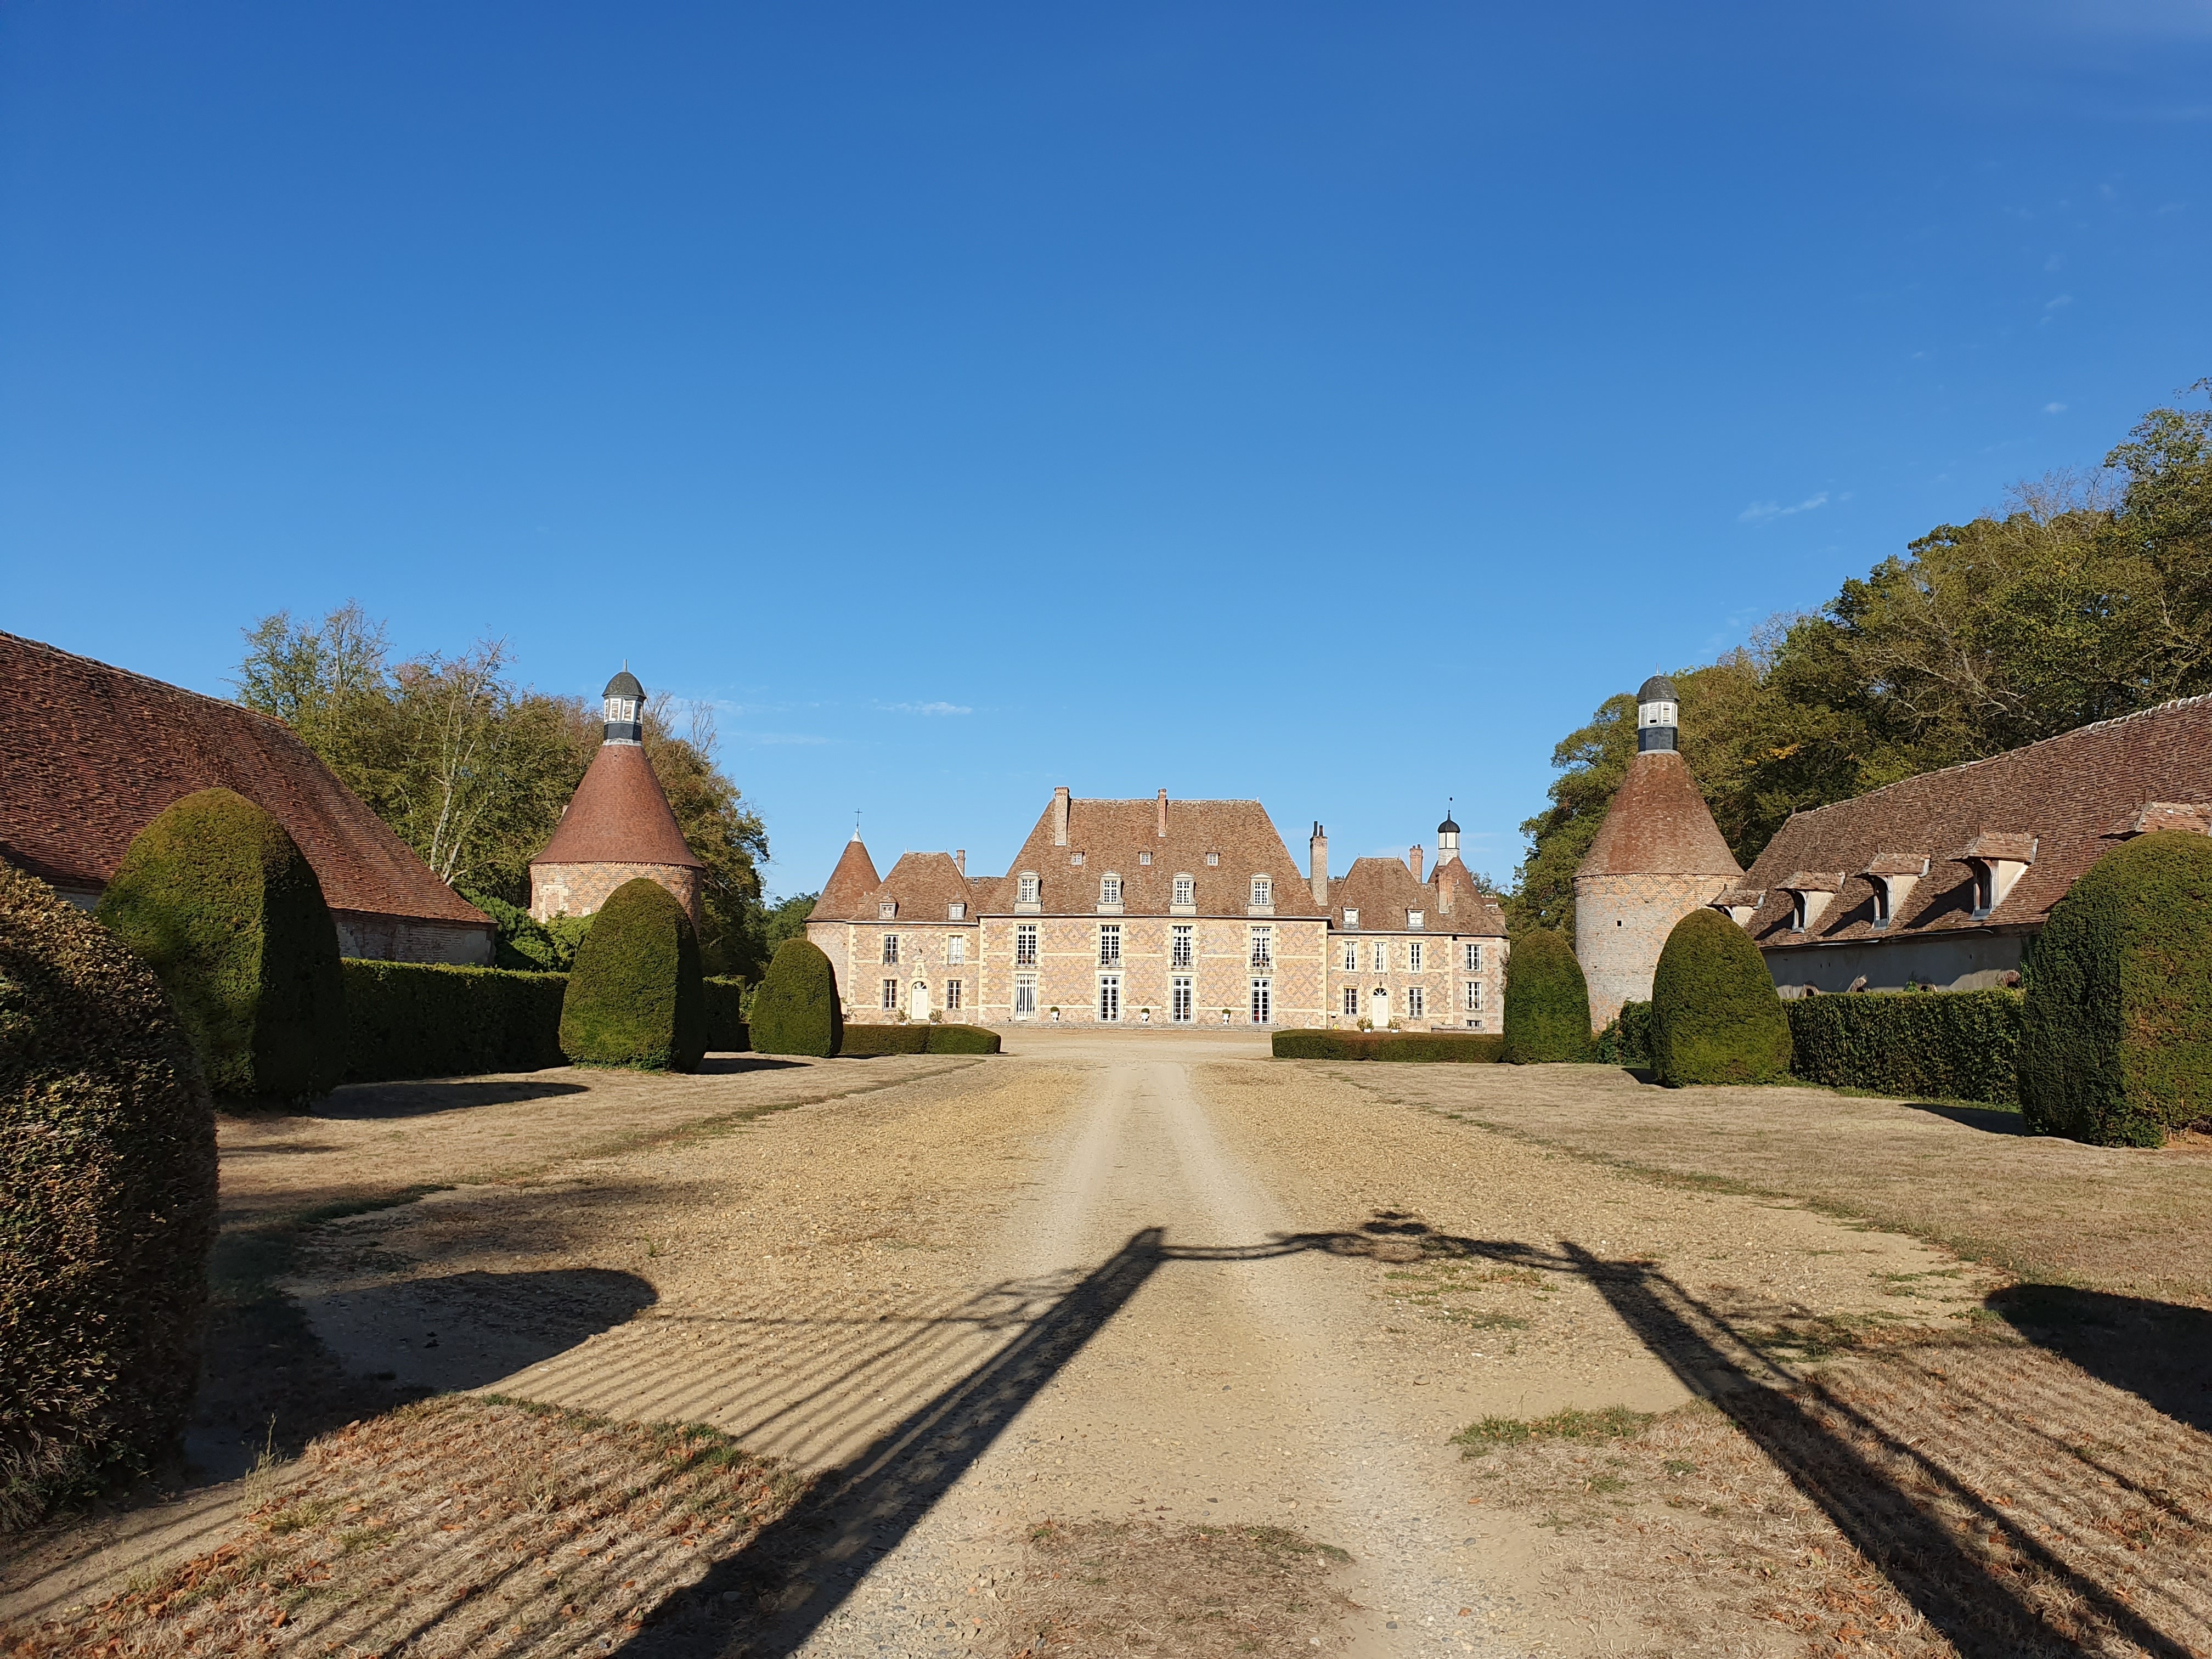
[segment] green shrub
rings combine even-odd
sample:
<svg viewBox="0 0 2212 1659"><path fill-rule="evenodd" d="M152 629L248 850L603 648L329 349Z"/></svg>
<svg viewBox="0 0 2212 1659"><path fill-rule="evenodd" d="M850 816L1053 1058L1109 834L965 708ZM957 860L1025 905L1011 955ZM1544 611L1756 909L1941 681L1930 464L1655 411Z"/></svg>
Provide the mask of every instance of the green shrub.
<svg viewBox="0 0 2212 1659"><path fill-rule="evenodd" d="M1275 1031L1272 1039L1273 1056L1281 1058L1443 1063L1493 1063L1500 1059L1504 1039L1495 1034L1448 1032L1429 1033L1295 1029Z"/></svg>
<svg viewBox="0 0 2212 1659"><path fill-rule="evenodd" d="M850 1024L844 1025L839 1054L846 1056L868 1057L892 1054L921 1054L928 1052L931 1026L926 1023L906 1024Z"/></svg>
<svg viewBox="0 0 2212 1659"><path fill-rule="evenodd" d="M348 1024L346 1081L354 1083L534 1070L563 1064L560 1032L566 975L433 964L349 959L343 963Z"/></svg>
<svg viewBox="0 0 2212 1659"><path fill-rule="evenodd" d="M1762 954L1741 927L1718 911L1702 908L1684 916L1671 931L1655 970L1650 1024L1652 1064L1659 1080L1674 1087L1691 1084L1753 1084L1786 1079L1791 1059L1791 1029Z"/></svg>
<svg viewBox="0 0 2212 1659"><path fill-rule="evenodd" d="M1592 1054L1590 1011L1585 979L1568 941L1555 931L1532 930L1512 944L1506 967L1502 1059L1510 1064L1587 1060Z"/></svg>
<svg viewBox="0 0 2212 1659"><path fill-rule="evenodd" d="M98 918L152 966L202 1061L208 1082L217 1097L294 1101L325 1093L342 1079L345 1058L344 996L336 929L314 872L277 819L241 796L218 787L177 800L135 836L97 908Z"/></svg>
<svg viewBox="0 0 2212 1659"><path fill-rule="evenodd" d="M495 966L509 970L565 973L573 967L575 953L592 923L592 916L572 917L562 914L541 923L526 910L496 897L466 890L460 895L493 920L496 929Z"/></svg>
<svg viewBox="0 0 2212 1659"><path fill-rule="evenodd" d="M1901 1096L1925 1096L2010 1105L2017 1101L2016 1066L2024 1007L2023 995L2015 990L1990 989L1962 992L1854 994L1794 999L1784 1003L1792 1036L1792 1073L1805 1081L1833 1086L1860 1088Z"/></svg>
<svg viewBox="0 0 2212 1659"><path fill-rule="evenodd" d="M1595 1056L1601 1062L1627 1066L1641 1066L1651 1064L1650 1034L1651 1002L1632 1000L1624 1002L1614 1018L1599 1033L1595 1044Z"/></svg>
<svg viewBox="0 0 2212 1659"><path fill-rule="evenodd" d="M2090 867L2057 904L2035 945L2027 981L2019 1060L2021 1103L2030 1128L2102 1145L2161 1145L2166 1132L2212 1117L2212 837L2161 830L2122 843Z"/></svg>
<svg viewBox="0 0 2212 1659"><path fill-rule="evenodd" d="M939 1024L928 1027L927 1053L937 1054L994 1054L1002 1052L1001 1034L984 1028L957 1024Z"/></svg>
<svg viewBox="0 0 2212 1659"><path fill-rule="evenodd" d="M744 1052L750 1045L744 1014L746 981L740 976L709 976L703 981L707 1020L706 1048L711 1052Z"/></svg>
<svg viewBox="0 0 2212 1659"><path fill-rule="evenodd" d="M752 1003L750 1025L751 1040L757 1052L825 1057L842 1052L845 1030L834 968L822 950L803 938L793 938L779 946Z"/></svg>
<svg viewBox="0 0 2212 1659"><path fill-rule="evenodd" d="M707 1047L707 1016L697 937L685 906L659 884L641 877L617 887L596 913L568 980L560 1025L561 1048L578 1063L686 1072L696 1070Z"/></svg>
<svg viewBox="0 0 2212 1659"><path fill-rule="evenodd" d="M0 1529L22 1527L55 1502L88 1494L111 1478L143 1472L177 1439L188 1419L201 1358L217 1194L214 1116L209 1092L188 1037L148 965L92 919L33 878L0 865Z"/></svg>

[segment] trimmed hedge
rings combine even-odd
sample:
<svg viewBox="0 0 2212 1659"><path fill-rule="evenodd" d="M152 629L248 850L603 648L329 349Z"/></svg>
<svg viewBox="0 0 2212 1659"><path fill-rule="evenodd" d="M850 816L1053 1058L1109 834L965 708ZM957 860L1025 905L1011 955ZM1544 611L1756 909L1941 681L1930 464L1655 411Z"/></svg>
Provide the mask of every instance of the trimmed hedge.
<svg viewBox="0 0 2212 1659"><path fill-rule="evenodd" d="M1652 1064L1659 1081L1672 1087L1694 1084L1752 1084L1786 1080L1791 1062L1791 1028L1763 955L1740 926L1718 911L1702 908L1682 917L1671 930L1655 969L1650 1026Z"/></svg>
<svg viewBox="0 0 2212 1659"><path fill-rule="evenodd" d="M2097 861L2057 904L2033 948L2018 1058L2021 1105L2029 1128L2098 1144L2158 1146L2167 1131L2212 1118L2212 837L2162 830L2125 842Z"/></svg>
<svg viewBox="0 0 2212 1659"><path fill-rule="evenodd" d="M905 1024L848 1024L842 1027L842 1056L866 1057L890 1054L997 1054L1002 1049L1000 1034L987 1029L966 1025L917 1022Z"/></svg>
<svg viewBox="0 0 2212 1659"><path fill-rule="evenodd" d="M708 1052L744 1052L750 1048L750 1042L744 1011L745 981L740 976L708 976L702 981L706 1007L707 1034L706 1048Z"/></svg>
<svg viewBox="0 0 2212 1659"><path fill-rule="evenodd" d="M97 917L153 967L202 1061L208 1082L216 1096L289 1102L327 1093L343 1077L346 1046L344 998L336 928L314 872L282 824L267 811L232 791L217 787L184 796L135 836L96 908Z"/></svg>
<svg viewBox="0 0 2212 1659"><path fill-rule="evenodd" d="M346 1081L355 1083L537 1070L565 1062L559 1037L567 975L423 963L346 958L342 964L347 1009Z"/></svg>
<svg viewBox="0 0 2212 1659"><path fill-rule="evenodd" d="M178 1439L189 1417L201 1359L218 1196L212 1100L189 1038L150 967L106 930L36 879L0 865L0 1530L31 1523L52 1503L89 1494L110 1479L142 1473Z"/></svg>
<svg viewBox="0 0 2212 1659"><path fill-rule="evenodd" d="M1617 1015L1596 1037L1595 1057L1604 1063L1631 1066L1644 1066L1651 1064L1651 1002L1632 1000L1623 1003Z"/></svg>
<svg viewBox="0 0 2212 1659"><path fill-rule="evenodd" d="M1592 1054L1590 1009L1585 978L1567 940L1555 931L1538 929L1513 942L1507 962L1502 1059L1507 1063L1520 1064L1587 1060Z"/></svg>
<svg viewBox="0 0 2212 1659"><path fill-rule="evenodd" d="M752 1003L750 1036L756 1052L828 1057L841 1052L845 1029L834 968L824 952L804 938L793 938L779 946Z"/></svg>
<svg viewBox="0 0 2212 1659"><path fill-rule="evenodd" d="M1865 993L1792 999L1784 1004L1792 1036L1792 1072L1803 1081L1832 1086L1860 1088L1901 1096L1925 1096L2010 1105L2018 1100L2016 1067L2026 999L2019 991L1996 988L1965 992Z"/></svg>
<svg viewBox="0 0 2212 1659"><path fill-rule="evenodd" d="M560 1025L560 1048L576 1063L684 1072L696 1071L707 1047L707 1013L696 933L684 905L655 881L638 877L617 888L596 913L568 979Z"/></svg>
<svg viewBox="0 0 2212 1659"><path fill-rule="evenodd" d="M1504 1039L1497 1034L1437 1032L1425 1033L1298 1029L1276 1031L1271 1042L1274 1058L1395 1061L1422 1063L1494 1063L1501 1060Z"/></svg>

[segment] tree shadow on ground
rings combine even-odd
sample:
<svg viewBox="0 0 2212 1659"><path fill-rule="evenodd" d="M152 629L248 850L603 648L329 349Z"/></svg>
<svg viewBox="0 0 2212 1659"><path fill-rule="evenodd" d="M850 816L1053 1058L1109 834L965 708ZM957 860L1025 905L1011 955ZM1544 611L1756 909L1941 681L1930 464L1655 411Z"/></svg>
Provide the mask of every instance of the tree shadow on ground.
<svg viewBox="0 0 2212 1659"><path fill-rule="evenodd" d="M461 1272L330 1291L312 1298L303 1310L314 1327L329 1334L362 1370L390 1378L393 1364L405 1355L409 1375L429 1380L439 1392L481 1387L555 1356L632 1317L659 1299L653 1286L632 1273L608 1269L575 1268L514 1273Z"/></svg>
<svg viewBox="0 0 2212 1659"><path fill-rule="evenodd" d="M2032 1133L2019 1110L1940 1101L1907 1101L1903 1103L1911 1110L1947 1119L1966 1127L1993 1134L2009 1136L2024 1136Z"/></svg>
<svg viewBox="0 0 2212 1659"><path fill-rule="evenodd" d="M2125 1296L2050 1285L2021 1284L1997 1292L1986 1304L2032 1344L2057 1354L2104 1382L2133 1395L2175 1421L2201 1432L2212 1433L2212 1310Z"/></svg>
<svg viewBox="0 0 2212 1659"><path fill-rule="evenodd" d="M300 1115L343 1121L371 1121L425 1115L471 1108L571 1096L587 1091L587 1085L539 1077L525 1076L482 1079L447 1079L345 1085Z"/></svg>
<svg viewBox="0 0 2212 1659"><path fill-rule="evenodd" d="M724 1052L708 1054L698 1066L696 1075L730 1075L799 1068L804 1061L774 1057L750 1053Z"/></svg>

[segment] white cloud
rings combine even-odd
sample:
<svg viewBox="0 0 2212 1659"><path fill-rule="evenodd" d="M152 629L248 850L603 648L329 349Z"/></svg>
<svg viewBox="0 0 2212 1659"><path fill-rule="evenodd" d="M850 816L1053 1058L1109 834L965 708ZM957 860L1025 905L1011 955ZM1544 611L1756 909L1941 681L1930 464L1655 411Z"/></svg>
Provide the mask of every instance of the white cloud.
<svg viewBox="0 0 2212 1659"><path fill-rule="evenodd" d="M2043 405L2043 412L2048 415L2054 415L2064 412L2069 405L2062 402L2054 401Z"/></svg>
<svg viewBox="0 0 2212 1659"><path fill-rule="evenodd" d="M905 702L880 706L889 712L932 716L968 715L974 712L972 708L942 701L933 701L926 702Z"/></svg>
<svg viewBox="0 0 2212 1659"><path fill-rule="evenodd" d="M2043 268L2045 272L2056 272L2063 267L2063 260L2062 256L2057 253L2052 253L2047 258Z"/></svg>
<svg viewBox="0 0 2212 1659"><path fill-rule="evenodd" d="M1819 508L1828 503L1830 496L1827 491L1821 491L1793 506L1784 506L1775 501L1754 502L1738 514L1739 524L1761 524L1780 517L1788 516Z"/></svg>
<svg viewBox="0 0 2212 1659"><path fill-rule="evenodd" d="M2047 301L2044 308L2047 312L2054 312L2073 303L2073 296L2069 294L2063 294Z"/></svg>

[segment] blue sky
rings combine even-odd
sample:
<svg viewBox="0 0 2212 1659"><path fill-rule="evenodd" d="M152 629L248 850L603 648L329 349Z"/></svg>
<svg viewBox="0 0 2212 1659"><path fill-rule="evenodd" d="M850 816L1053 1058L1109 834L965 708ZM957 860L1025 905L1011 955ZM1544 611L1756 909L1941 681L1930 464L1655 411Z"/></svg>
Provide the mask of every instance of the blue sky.
<svg viewBox="0 0 2212 1659"><path fill-rule="evenodd" d="M880 865L905 848L969 848L972 869L1001 869L1050 793L1258 796L1301 857L1310 820L1328 822L1336 862L1426 840L1451 795L1475 865L1509 873L1560 735L1652 669L1709 659L1773 612L1809 606L1920 532L1996 505L2011 480L2097 461L2139 414L2212 369L2212 4L966 7L26 3L0 11L0 627L220 694L247 622L360 599L409 651L505 635L534 684L593 693L625 656L649 685L718 705L722 762L768 817L779 892L817 887L859 810Z"/></svg>

